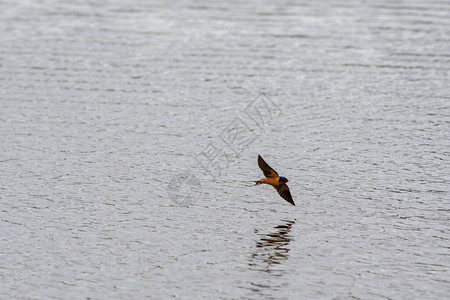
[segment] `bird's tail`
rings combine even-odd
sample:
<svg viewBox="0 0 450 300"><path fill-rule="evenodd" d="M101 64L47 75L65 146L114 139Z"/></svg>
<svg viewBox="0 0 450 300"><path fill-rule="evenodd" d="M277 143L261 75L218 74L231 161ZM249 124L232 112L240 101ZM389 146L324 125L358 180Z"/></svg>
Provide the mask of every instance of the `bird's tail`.
<svg viewBox="0 0 450 300"><path fill-rule="evenodd" d="M258 185L262 183L260 179L259 181L251 181L256 183L254 184L257 185Z"/></svg>

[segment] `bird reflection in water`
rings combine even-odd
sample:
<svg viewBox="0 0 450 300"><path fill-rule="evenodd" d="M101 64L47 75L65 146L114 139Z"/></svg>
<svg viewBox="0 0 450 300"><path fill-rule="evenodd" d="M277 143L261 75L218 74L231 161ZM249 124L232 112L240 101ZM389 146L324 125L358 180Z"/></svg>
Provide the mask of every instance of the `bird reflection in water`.
<svg viewBox="0 0 450 300"><path fill-rule="evenodd" d="M289 254L290 248L288 247L291 240L290 232L295 220L282 220L283 223L274 227L275 231L267 234L259 234L257 229L255 232L261 236L259 240L256 241L256 247L250 258L249 266L254 270L262 273L253 280L248 281L251 286L246 288L259 295L263 298L270 298L270 295L278 290L282 289L285 284L281 278L284 274L282 268L276 268L289 258Z"/></svg>
<svg viewBox="0 0 450 300"><path fill-rule="evenodd" d="M288 247L291 240L289 233L295 221L283 220L283 223L273 228L277 230L267 234L260 234L261 238L256 243L256 247L249 265L253 267L260 267L259 270L270 273L274 273L273 265L278 265L284 260L288 259L290 249Z"/></svg>

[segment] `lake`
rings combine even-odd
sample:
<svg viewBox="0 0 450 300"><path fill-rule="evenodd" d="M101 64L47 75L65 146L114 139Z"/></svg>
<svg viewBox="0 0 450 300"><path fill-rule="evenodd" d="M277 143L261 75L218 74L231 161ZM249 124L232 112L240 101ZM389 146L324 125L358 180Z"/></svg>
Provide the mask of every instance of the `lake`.
<svg viewBox="0 0 450 300"><path fill-rule="evenodd" d="M445 299L450 293L450 162L450 1L270 1L106 1L46 1L39 3L24 0L0 2L0 136L0 299ZM257 163L258 153L288 181L296 207L283 200L272 187L252 183L264 177Z"/></svg>

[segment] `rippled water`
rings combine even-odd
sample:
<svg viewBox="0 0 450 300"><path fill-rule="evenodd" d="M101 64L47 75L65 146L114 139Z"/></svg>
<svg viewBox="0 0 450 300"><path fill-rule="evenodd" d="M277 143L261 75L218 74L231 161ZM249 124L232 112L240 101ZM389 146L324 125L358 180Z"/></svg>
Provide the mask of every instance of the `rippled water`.
<svg viewBox="0 0 450 300"><path fill-rule="evenodd" d="M229 2L169 1L148 2L54 1L38 2L24 0L0 2L0 222L0 299L137 299L141 298L226 299L443 299L450 293L449 204L450 95L449 90L450 50L450 3L446 1L268 1ZM288 177L296 207L282 200L271 187L252 185L250 181L263 178L255 160L260 153L281 175ZM198 160L220 149L227 154L219 159L221 172L205 173ZM234 154L229 145L236 120L248 125L243 133L247 139ZM259 116L253 103L269 103L271 109ZM256 120L265 115L264 127Z"/></svg>

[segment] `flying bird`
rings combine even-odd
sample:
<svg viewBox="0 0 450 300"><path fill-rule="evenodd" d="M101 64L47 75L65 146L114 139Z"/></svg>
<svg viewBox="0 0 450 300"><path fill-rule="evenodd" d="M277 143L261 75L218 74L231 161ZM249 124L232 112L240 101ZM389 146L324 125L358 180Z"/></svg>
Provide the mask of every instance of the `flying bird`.
<svg viewBox="0 0 450 300"><path fill-rule="evenodd" d="M259 181L255 181L256 185L261 184L268 184L274 187L282 198L293 205L295 204L291 195L289 187L287 185L288 179L285 177L280 177L276 171L268 165L260 155L258 155L258 165L263 172L265 177Z"/></svg>

